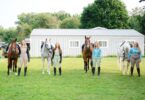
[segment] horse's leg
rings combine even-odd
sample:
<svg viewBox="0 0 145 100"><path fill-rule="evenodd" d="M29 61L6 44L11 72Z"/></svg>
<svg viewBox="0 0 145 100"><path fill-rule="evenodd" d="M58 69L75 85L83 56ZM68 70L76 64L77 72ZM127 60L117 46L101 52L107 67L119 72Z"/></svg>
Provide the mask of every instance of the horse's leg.
<svg viewBox="0 0 145 100"><path fill-rule="evenodd" d="M44 72L45 70L44 66L45 68L44 64L45 62L45 58L42 57L42 61L43 65L42 70L42 74L46 73Z"/></svg>
<svg viewBox="0 0 145 100"><path fill-rule="evenodd" d="M15 68L14 72L17 72L17 57L14 61L14 70Z"/></svg>
<svg viewBox="0 0 145 100"><path fill-rule="evenodd" d="M8 57L8 68L7 73L9 76L10 71L9 73L10 65L10 59Z"/></svg>
<svg viewBox="0 0 145 100"><path fill-rule="evenodd" d="M51 58L49 58L47 59L48 65L48 73L50 76L50 70L51 62Z"/></svg>
<svg viewBox="0 0 145 100"><path fill-rule="evenodd" d="M87 60L87 68L89 71L89 57Z"/></svg>
<svg viewBox="0 0 145 100"><path fill-rule="evenodd" d="M10 72L11 68L12 70L12 59L9 58L8 63L8 72L7 72L9 76Z"/></svg>
<svg viewBox="0 0 145 100"><path fill-rule="evenodd" d="M121 71L121 58L119 56L117 62L119 70Z"/></svg>
<svg viewBox="0 0 145 100"><path fill-rule="evenodd" d="M87 74L88 69L88 65L86 60L85 63L85 70Z"/></svg>
<svg viewBox="0 0 145 100"><path fill-rule="evenodd" d="M13 60L12 63L12 69L14 73L15 71L15 60Z"/></svg>
<svg viewBox="0 0 145 100"><path fill-rule="evenodd" d="M122 61L122 72L124 76L125 74L125 61Z"/></svg>
<svg viewBox="0 0 145 100"><path fill-rule="evenodd" d="M85 69L85 59L84 61L84 71Z"/></svg>
<svg viewBox="0 0 145 100"><path fill-rule="evenodd" d="M129 74L129 71L128 70L130 65L130 61L127 61L127 74Z"/></svg>
<svg viewBox="0 0 145 100"><path fill-rule="evenodd" d="M90 61L91 68L93 68L93 60L91 58Z"/></svg>

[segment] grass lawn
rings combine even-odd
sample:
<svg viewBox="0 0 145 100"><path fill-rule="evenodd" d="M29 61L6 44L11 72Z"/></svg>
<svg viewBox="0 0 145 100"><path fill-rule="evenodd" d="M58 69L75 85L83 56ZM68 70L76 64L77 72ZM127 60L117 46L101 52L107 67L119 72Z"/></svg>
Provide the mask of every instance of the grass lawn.
<svg viewBox="0 0 145 100"><path fill-rule="evenodd" d="M53 76L53 69L51 66L51 74L49 77L47 73L43 75L41 73L42 64L41 59L35 58L31 59L31 61L28 66L28 70L27 77L22 76L24 75L23 70L24 72L23 68L20 77L15 76L12 72L10 76L7 76L7 61L3 59L0 63L0 100L145 100L145 58L142 59L141 68L141 75L140 79L137 75L136 68L134 71L134 76L130 78L130 75L125 75L123 76L119 70L116 63L116 58L111 58L107 57L109 58L103 58L102 60L101 71L101 77L99 78L98 79L97 75L93 76L92 77L91 70L86 74L87 73L84 73L83 67L82 58L65 58L63 59L62 70L62 76L56 75L58 76ZM57 73L58 75L58 71L57 69Z"/></svg>

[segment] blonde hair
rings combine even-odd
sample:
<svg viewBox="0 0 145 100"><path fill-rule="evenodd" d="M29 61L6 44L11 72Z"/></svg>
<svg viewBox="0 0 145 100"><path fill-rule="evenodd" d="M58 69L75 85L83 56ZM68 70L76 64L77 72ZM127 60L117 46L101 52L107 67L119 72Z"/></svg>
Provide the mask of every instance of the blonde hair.
<svg viewBox="0 0 145 100"><path fill-rule="evenodd" d="M141 53L141 50L138 42L134 42L134 48L136 43L136 46Z"/></svg>
<svg viewBox="0 0 145 100"><path fill-rule="evenodd" d="M21 44L21 46L27 47L27 45L25 41L26 40L22 40L20 44ZM23 42L24 42L24 43L23 44Z"/></svg>

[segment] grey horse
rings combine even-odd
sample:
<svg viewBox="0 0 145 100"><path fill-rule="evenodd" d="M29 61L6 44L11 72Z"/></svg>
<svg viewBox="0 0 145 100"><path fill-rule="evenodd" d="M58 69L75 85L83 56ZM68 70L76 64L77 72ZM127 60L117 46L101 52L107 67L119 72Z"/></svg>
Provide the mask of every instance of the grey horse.
<svg viewBox="0 0 145 100"><path fill-rule="evenodd" d="M41 43L41 56L43 65L42 70L42 74L46 73L44 72L47 71L50 76L50 72L51 60L53 52L53 46L50 41L50 39L48 42L47 37L44 42ZM48 67L47 69L45 66L45 59L47 59Z"/></svg>
<svg viewBox="0 0 145 100"><path fill-rule="evenodd" d="M123 75L128 74L128 70L130 63L129 58L128 60L128 55L129 51L132 46L132 44L131 43L127 41L123 41L120 45L117 51L118 62L118 66L120 70L121 70Z"/></svg>

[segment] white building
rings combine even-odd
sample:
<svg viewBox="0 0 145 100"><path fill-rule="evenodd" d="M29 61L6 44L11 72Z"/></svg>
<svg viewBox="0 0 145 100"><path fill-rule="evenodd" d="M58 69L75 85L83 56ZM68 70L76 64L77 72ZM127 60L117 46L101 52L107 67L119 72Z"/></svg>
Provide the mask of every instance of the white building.
<svg viewBox="0 0 145 100"><path fill-rule="evenodd" d="M84 39L85 35L91 37L91 42L93 43L96 41L100 41L101 48L104 56L112 55L116 55L117 51L117 49L122 42L125 41L135 41L139 42L142 52L143 55L144 53L144 35L134 30L130 29L111 29L99 28L95 28L93 29L34 29L31 34L30 39L31 50L30 51L31 57L40 57L41 51L40 45L41 47L41 41L44 41L46 37L47 38L51 38L51 41L54 45L57 41L58 42L62 45L61 46L63 52L63 56L74 56L81 55L81 47L84 42Z"/></svg>

